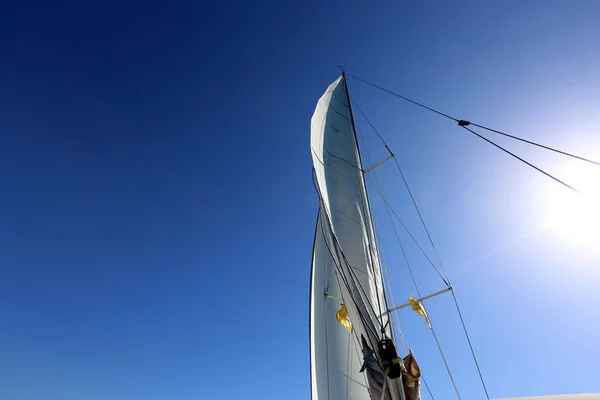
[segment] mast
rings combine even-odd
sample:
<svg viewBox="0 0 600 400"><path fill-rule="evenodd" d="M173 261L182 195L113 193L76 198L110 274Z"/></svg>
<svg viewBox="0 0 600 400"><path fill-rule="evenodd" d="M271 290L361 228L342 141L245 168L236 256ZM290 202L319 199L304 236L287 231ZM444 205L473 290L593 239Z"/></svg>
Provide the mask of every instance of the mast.
<svg viewBox="0 0 600 400"><path fill-rule="evenodd" d="M363 167L359 143L357 135L351 99L349 93L346 74L342 67L342 79L344 83L348 113L356 151L357 164L362 188L364 195L365 208L368 233L372 246L369 250L371 255L371 266L376 277L375 282L381 283L381 303L378 308L387 314L388 307L385 286L382 274L382 268L373 224L372 215L368 192L366 185L365 175L366 173ZM405 368L403 361L401 366L398 362L398 358L393 335L393 331L388 314L385 323L383 317L381 320L381 339L378 343L379 356L378 360L384 369L384 376L380 378L374 378L377 380L383 378L384 380L382 391L385 392L388 384L391 397L397 400L406 400L406 395L403 383L403 371Z"/></svg>
<svg viewBox="0 0 600 400"><path fill-rule="evenodd" d="M362 184L365 196L367 219L369 223L369 229L371 234L373 246L372 252L377 255L377 265L375 267L381 273L382 266L380 261L378 247L373 224L372 215L368 191L366 184L365 176L366 172L363 166L359 142L358 140L352 104L349 92L348 82L345 70L341 67L342 71L342 78L344 82L346 90L346 98L355 145L357 150L358 168L361 175ZM389 308L388 306L386 292L382 276L381 283L382 281L383 307L385 313ZM388 324L389 332L382 331L381 333L385 336L389 333L389 338L393 340L393 329L391 329L391 324Z"/></svg>

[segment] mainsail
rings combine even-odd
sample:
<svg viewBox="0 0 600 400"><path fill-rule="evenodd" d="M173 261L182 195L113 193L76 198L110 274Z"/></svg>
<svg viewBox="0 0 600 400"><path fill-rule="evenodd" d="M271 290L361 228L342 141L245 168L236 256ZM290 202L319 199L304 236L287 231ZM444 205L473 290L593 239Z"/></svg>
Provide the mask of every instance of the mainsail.
<svg viewBox="0 0 600 400"><path fill-rule="evenodd" d="M381 363L386 360L396 359L392 333L387 314L387 306L378 254L351 107L345 79L344 74L330 85L318 102L311 120L311 149L313 161L315 185L321 200L315 235L311 284L310 318L311 354L311 383L313 400L357 399L400 399L400 381L390 371L401 366ZM340 310L352 325L340 322Z"/></svg>

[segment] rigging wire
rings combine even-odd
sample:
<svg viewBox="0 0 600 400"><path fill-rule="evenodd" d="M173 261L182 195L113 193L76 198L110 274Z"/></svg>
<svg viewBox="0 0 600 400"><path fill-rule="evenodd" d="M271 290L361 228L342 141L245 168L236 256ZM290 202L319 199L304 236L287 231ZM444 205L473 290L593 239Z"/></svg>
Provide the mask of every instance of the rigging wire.
<svg viewBox="0 0 600 400"><path fill-rule="evenodd" d="M392 213L400 223L420 250L429 263L440 277L444 283L448 285L445 278L443 276L439 271L433 262L429 257L424 250L420 245L416 239L408 229L402 220L396 212L392 207L381 191L374 185L373 185L376 190L379 194L386 205L389 205L390 209Z"/></svg>
<svg viewBox="0 0 600 400"><path fill-rule="evenodd" d="M450 288L451 285L449 277L442 262L436 247L426 225L408 184L398 162L394 157L398 169L401 175L412 200L413 200L413 204L420 218L423 227L426 233L442 270L446 278L445 281ZM463 318L454 290L450 290L460 319L463 330L469 346L472 357L474 362L487 399L489 400L490 398L479 364L475 355L474 349ZM435 334L432 328L432 332Z"/></svg>
<svg viewBox="0 0 600 400"><path fill-rule="evenodd" d="M531 141L500 131L481 125L464 120L460 120L425 105L412 100L353 75L347 74L356 79L402 99L452 120L458 123L458 125L510 155L516 158L520 161L533 168L566 187L585 197L585 194L550 174L523 159L483 136L466 126L471 125L495 133L554 152L600 166L600 162L598 162L563 151ZM411 198L434 251L437 259L446 278L445 282L449 287L450 281L444 267L433 241L408 185L397 159L394 157L395 162ZM473 349L454 291L451 291L453 299L475 363L484 389L487 397L489 400L489 395L476 358ZM385 143L368 119L367 120L381 140ZM387 208L390 204L383 198ZM357 107L366 119L361 109ZM397 215L396 216L402 222Z"/></svg>
<svg viewBox="0 0 600 400"><path fill-rule="evenodd" d="M466 126L461 125L461 127L472 133L482 139L503 151L536 170L566 187L581 195L585 197L585 194L577 189L568 184L549 173L536 166L513 153L492 141L474 131Z"/></svg>
<svg viewBox="0 0 600 400"><path fill-rule="evenodd" d="M413 283L418 296L420 299L422 296L407 255L392 217L389 209L389 205L386 200L386 210L394 231L398 243L410 274ZM436 333L430 318L429 319L431 331L441 356L456 394L459 400L461 399L461 397L447 361ZM369 124L378 135L383 142L382 138L374 127L366 117ZM381 186L378 191L383 196ZM388 150L393 155L387 146L384 141L385 146ZM379 180L377 178L377 184L380 186ZM361 110L361 114L365 115Z"/></svg>
<svg viewBox="0 0 600 400"><path fill-rule="evenodd" d="M460 126L472 125L491 132L495 133L532 145L570 157L586 162L600 166L600 162L586 158L538 143L488 127L468 121L458 119L442 112L394 92L354 75L346 73L347 75L394 96L421 107L459 123Z"/></svg>
<svg viewBox="0 0 600 400"><path fill-rule="evenodd" d="M406 352L409 353L409 347L402 330L397 314L393 313L389 313L387 318L391 320L392 328L396 329L400 335L402 341ZM387 267L385 262L383 259L383 249L381 245L382 242L380 238L380 254L382 261L383 269L389 293L392 306L393 307L397 304L394 299L393 295L393 291L391 289L389 276ZM423 374L421 374L421 379L431 399L436 400ZM369 155L368 157L369 161L371 162Z"/></svg>
<svg viewBox="0 0 600 400"><path fill-rule="evenodd" d="M442 275L415 238L398 215L391 206L383 194L380 183L378 187L374 185L376 189L382 198L385 204L390 208L392 212L396 217L426 258L445 284L449 287L450 285ZM352 100L354 104L359 111L363 117L371 127L376 134L393 157L397 165L397 161L394 155L391 151L382 137L374 126L366 116L362 109L358 105L355 100ZM412 193L409 192L412 199ZM404 176L402 175L402 176L404 180ZM413 203L414 205L414 198Z"/></svg>
<svg viewBox="0 0 600 400"><path fill-rule="evenodd" d="M466 120L461 120L422 104L403 96L361 78L348 74L350 76L356 79L404 100L426 109L457 122L459 126L467 130L482 139L498 148L516 158L520 161L531 167L564 186L585 197L585 194L547 172L518 156L492 141L479 134L466 126L471 125L527 143L571 157L600 166L600 162L598 162L563 151L524 139L478 124L472 123Z"/></svg>
<svg viewBox="0 0 600 400"><path fill-rule="evenodd" d="M439 274L435 266L403 222L391 207L387 207L389 204L383 195L380 181L375 170L373 172L377 185L372 182L372 183L384 201L388 210L388 217L390 208L396 217L413 240L436 271ZM409 352L409 347L402 331L400 323L396 315L388 314L388 318L392 320L392 327L395 327L399 333L406 351ZM390 150L383 139L375 129L355 100L351 98L352 103L354 104L361 114L373 129L390 153L392 154ZM360 136L364 144L365 151L370 165L373 165L372 159L365 139L360 130L355 126L356 130ZM422 373L421 379L431 399L436 400L425 378ZM389 276L385 262L382 262L383 266L383 270L389 287L390 281ZM394 306L396 304L393 297L393 292L389 289L391 302ZM390 215L390 220L395 231L395 227ZM383 258L382 248L380 248L381 258ZM380 247L382 243L380 239Z"/></svg>
<svg viewBox="0 0 600 400"><path fill-rule="evenodd" d="M397 93L391 91L375 84L351 74L347 73L347 75L365 83L399 98L431 111L452 120L458 122L459 120L449 115L420 103L403 96Z"/></svg>
<svg viewBox="0 0 600 400"><path fill-rule="evenodd" d="M392 320L392 332L394 327L399 333L406 352L409 353L409 347L402 330L399 320L395 314L388 314L388 319ZM396 303L393 296L393 292L390 288L390 281L387 267L385 262L383 259L383 251L381 238L379 241L380 245L380 253L383 269L388 286L391 303L394 307ZM380 182L378 178L375 170L373 170L373 175L377 183L371 182L380 194L387 206L387 202L383 196ZM363 142L368 161L372 166L372 159L365 139L361 132L357 127L357 131ZM423 375L421 375L421 378L429 395L432 400L436 400ZM364 117L364 114L352 98L352 101L359 110ZM390 219L394 228L393 221ZM400 219L400 222L404 225ZM382 141L384 140L380 137ZM408 231L406 227L404 228ZM416 240L413 238L417 244ZM388 215L389 217L389 210Z"/></svg>
<svg viewBox="0 0 600 400"><path fill-rule="evenodd" d="M600 166L600 162L589 159L570 153L541 144L522 138L513 135L478 124L472 122L469 124L488 131L496 133L510 138L530 144L548 150L567 156L583 161L594 164Z"/></svg>
<svg viewBox="0 0 600 400"><path fill-rule="evenodd" d="M355 126L356 131L361 138L363 142L367 159L372 166L373 163L365 139L360 130ZM375 241L376 247L379 247L379 253L380 257L378 258L379 264L380 269L383 269L387 277L387 267L383 268L383 264L382 259L383 258L381 245L382 241L379 241L379 246L377 246L377 241ZM380 186L379 180L375 170L373 170L373 175L378 185ZM390 290L390 299L394 304L393 296ZM404 341L404 337L401 329L399 329L400 334ZM362 170L364 178L363 178L366 182L366 176L364 176L364 170ZM385 287L385 284L382 277L382 282ZM389 277L388 279L388 287L389 285ZM386 310L388 306L386 303ZM383 325L383 320L381 322ZM376 232L373 233L376 234Z"/></svg>
<svg viewBox="0 0 600 400"><path fill-rule="evenodd" d="M439 254L412 193L404 174L396 157L393 156L397 168L400 174L424 229L444 275L446 279L440 275L449 288L451 286L449 277L441 260ZM458 302L453 290L451 290L452 295L462 327L470 349L471 354L475 364L484 391L488 400L490 399L488 391L468 333ZM436 334L432 326L431 330L439 349L458 397L461 399L453 379L448 365L446 361ZM418 295L421 297L418 287L402 245L395 227L392 221L395 233L406 261ZM391 152L382 137L355 102L355 104L365 119L376 133L387 149ZM383 198L387 208L390 204ZM379 193L384 197L382 192ZM496 143L490 142L495 145ZM465 129L469 129L463 126ZM488 140L483 137L483 139Z"/></svg>
<svg viewBox="0 0 600 400"><path fill-rule="evenodd" d="M405 261L418 296L420 298L422 297L411 266L397 230L390 213L386 202L386 210L388 211L388 215L392 224L393 229L402 254ZM448 374L457 396L459 400L462 399L460 395L452 374L448 363L443 352L441 345L433 327L433 324L429 316L429 320L431 327L430 331L431 331L445 366L447 370Z"/></svg>
<svg viewBox="0 0 600 400"><path fill-rule="evenodd" d="M383 195L383 190L379 181L376 174L375 178L377 182L376 189L384 200L386 206L386 210L394 231L397 240L405 262L416 290L419 297L422 297L419 288L418 284L409 262L408 257L405 250L395 225L392 216L390 212L390 206ZM443 351L439 340L432 324L431 328L431 332L436 343L441 356L445 366L457 396L459 400L461 399L459 391L453 376ZM353 100L353 101L357 108L374 131L395 160L396 158L385 142L382 137L377 130L369 120L364 113L356 103L357 102ZM442 276L442 280L446 281ZM429 321L431 325L431 318ZM396 164L398 163L396 160ZM377 188L378 184L379 188ZM412 192L411 197L412 199Z"/></svg>

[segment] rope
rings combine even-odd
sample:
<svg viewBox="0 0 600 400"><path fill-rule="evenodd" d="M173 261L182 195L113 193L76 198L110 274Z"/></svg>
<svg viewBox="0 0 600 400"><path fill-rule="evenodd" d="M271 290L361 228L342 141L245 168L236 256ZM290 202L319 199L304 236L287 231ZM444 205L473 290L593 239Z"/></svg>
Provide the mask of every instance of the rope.
<svg viewBox="0 0 600 400"><path fill-rule="evenodd" d="M346 73L347 75L394 96L433 112L459 123L460 126L472 125L488 131L502 135L526 143L567 156L586 162L600 166L600 162L589 159L548 146L538 143L513 135L507 133L465 120L461 120L408 98L384 88L373 83L353 75Z"/></svg>

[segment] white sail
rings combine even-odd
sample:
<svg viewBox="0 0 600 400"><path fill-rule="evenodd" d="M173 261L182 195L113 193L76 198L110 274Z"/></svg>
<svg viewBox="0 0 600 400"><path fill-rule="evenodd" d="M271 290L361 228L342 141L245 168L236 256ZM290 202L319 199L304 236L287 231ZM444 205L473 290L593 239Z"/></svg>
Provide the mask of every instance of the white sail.
<svg viewBox="0 0 600 400"><path fill-rule="evenodd" d="M323 225L322 214L319 213L315 235L311 281L310 324L311 348L311 372L312 400L321 400L350 399L357 400L370 399L367 387L367 380L363 373L359 372L362 364L362 356L359 352L360 347L355 338L343 325L336 320L336 312L341 308L342 296L336 275L334 261L329 252L322 230ZM329 296L325 296L326 291Z"/></svg>
<svg viewBox="0 0 600 400"><path fill-rule="evenodd" d="M327 90L319 100L311 121L311 149L318 190L322 200L322 206L330 222L333 233L338 239L346 257L355 270L360 271L357 276L368 295L371 306L379 312L375 317L386 311L386 306L378 254L376 247L361 162L349 105L345 79L339 77Z"/></svg>
<svg viewBox="0 0 600 400"><path fill-rule="evenodd" d="M393 336L385 314L387 307L362 168L349 102L345 80L342 76L332 83L319 100L311 121L311 144L315 181L321 204L315 237L311 291L311 375L313 399L370 399L366 386L370 387L372 396L378 395L373 379L383 382L382 374L369 380L365 372L359 372L363 361L363 341L377 355L377 341L383 337L382 330L389 339ZM352 328L352 334L336 320L336 312L340 309L341 303L345 305Z"/></svg>

